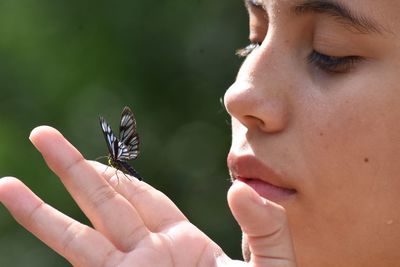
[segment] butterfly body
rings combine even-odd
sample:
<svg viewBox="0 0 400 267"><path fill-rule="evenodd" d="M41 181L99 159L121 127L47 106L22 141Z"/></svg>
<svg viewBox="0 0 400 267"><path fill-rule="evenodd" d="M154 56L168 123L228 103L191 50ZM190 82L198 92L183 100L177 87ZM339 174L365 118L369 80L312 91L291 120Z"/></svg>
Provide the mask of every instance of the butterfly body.
<svg viewBox="0 0 400 267"><path fill-rule="evenodd" d="M142 178L140 174L131 166L127 163L128 162L113 159L109 154L108 161L108 165L115 168L115 169L123 171L123 172L135 177L139 180L142 181Z"/></svg>
<svg viewBox="0 0 400 267"><path fill-rule="evenodd" d="M108 160L108 164L113 167L124 172L129 174L135 177L140 180L142 179L138 172L134 168L128 164L127 160L132 160L137 158L139 154L139 137L136 130L136 121L132 111L131 111L129 107L124 107L121 116L119 131L119 138L114 134L110 126L104 118L100 116L100 125L105 138L109 153Z"/></svg>

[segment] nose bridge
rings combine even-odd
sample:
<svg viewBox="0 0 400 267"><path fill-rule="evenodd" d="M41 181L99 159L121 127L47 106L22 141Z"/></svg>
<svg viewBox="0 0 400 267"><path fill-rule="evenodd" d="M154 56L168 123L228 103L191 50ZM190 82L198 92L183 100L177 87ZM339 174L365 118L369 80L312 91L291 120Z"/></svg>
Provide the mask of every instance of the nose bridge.
<svg viewBox="0 0 400 267"><path fill-rule="evenodd" d="M287 96L289 84L286 75L283 60L277 47L271 43L266 42L254 51L245 61L239 71L236 81L227 91L224 98L226 107L231 116L238 120L247 128L256 127L266 132L277 132L281 131L286 127L289 117L289 105Z"/></svg>
<svg viewBox="0 0 400 267"><path fill-rule="evenodd" d="M274 29L270 29L267 35L260 46L253 51L246 59L243 63L238 73L237 79L250 79L252 80L256 78L261 81L263 78L269 80L270 75L273 77L272 81L279 78L282 73L283 68L281 67L287 59L288 52L284 52L289 41L284 42L280 36L281 34L274 33L275 31Z"/></svg>

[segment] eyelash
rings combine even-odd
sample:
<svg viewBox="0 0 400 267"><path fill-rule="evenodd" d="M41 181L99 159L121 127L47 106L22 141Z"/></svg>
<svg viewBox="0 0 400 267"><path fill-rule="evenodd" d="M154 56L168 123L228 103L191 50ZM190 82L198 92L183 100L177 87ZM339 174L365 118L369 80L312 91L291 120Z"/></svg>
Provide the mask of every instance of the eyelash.
<svg viewBox="0 0 400 267"><path fill-rule="evenodd" d="M360 62L363 58L359 56L349 56L339 57L322 54L314 50L308 57L308 62L315 65L318 68L328 73L337 74L350 72L354 67L356 63Z"/></svg>
<svg viewBox="0 0 400 267"><path fill-rule="evenodd" d="M314 50L307 58L307 60L310 64L314 64L318 68L328 73L336 74L345 73L349 71L353 68L355 64L362 60L363 58L359 56L349 56L339 57L322 54ZM254 50L260 46L260 43L251 43L245 47L237 50L235 54L241 58L246 57L251 54Z"/></svg>
<svg viewBox="0 0 400 267"><path fill-rule="evenodd" d="M249 55L257 48L262 44L259 43L250 43L250 44L243 48L237 49L235 53L239 58L247 57Z"/></svg>

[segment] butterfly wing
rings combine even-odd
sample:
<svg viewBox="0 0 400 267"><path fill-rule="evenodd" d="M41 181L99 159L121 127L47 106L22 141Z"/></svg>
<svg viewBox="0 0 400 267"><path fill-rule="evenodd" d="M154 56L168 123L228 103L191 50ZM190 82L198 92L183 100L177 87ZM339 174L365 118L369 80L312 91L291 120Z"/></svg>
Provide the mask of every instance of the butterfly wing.
<svg viewBox="0 0 400 267"><path fill-rule="evenodd" d="M110 165L117 169L132 175L142 181L142 178L136 170L127 163L128 160L134 159L138 157L139 151L139 139L136 130L136 122L133 114L131 110L126 106L123 110L121 117L120 130L120 139L117 138L113 132L110 126L103 117L99 116L100 124L101 128L106 141L107 146L110 154L109 157L109 165Z"/></svg>
<svg viewBox="0 0 400 267"><path fill-rule="evenodd" d="M114 160L117 159L119 153L118 144L119 143L110 126L103 117L100 116L99 118L102 131L105 138L108 149L111 156Z"/></svg>
<svg viewBox="0 0 400 267"><path fill-rule="evenodd" d="M123 143L119 141L118 144L117 155L117 159L121 161L126 161L137 158L139 152L136 150L132 149L132 147L128 146Z"/></svg>
<svg viewBox="0 0 400 267"><path fill-rule="evenodd" d="M139 137L137 133L136 126L136 121L133 113L127 105L123 110L121 116L120 129L120 137L119 139L122 144L120 145L121 149L121 158L119 159L125 160L129 160L137 158L139 154Z"/></svg>

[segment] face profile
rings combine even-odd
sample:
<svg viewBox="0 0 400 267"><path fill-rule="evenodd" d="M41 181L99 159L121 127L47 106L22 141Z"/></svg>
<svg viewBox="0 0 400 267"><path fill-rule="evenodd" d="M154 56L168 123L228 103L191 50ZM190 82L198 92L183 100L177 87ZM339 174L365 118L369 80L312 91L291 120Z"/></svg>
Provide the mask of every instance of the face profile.
<svg viewBox="0 0 400 267"><path fill-rule="evenodd" d="M400 200L398 175L400 168L396 161L400 154L400 129L398 125L400 110L399 76L397 67L400 60L400 50L396 48L400 42L400 22L396 15L400 8L400 4L395 1L378 2L373 1L308 1L246 0L245 4L249 14L250 45L238 53L246 57L234 83L226 92L225 105L232 118L232 145L227 162L233 177L246 183L261 195L280 204L286 209L300 266L395 266L400 260L395 245L400 239L400 228L392 224L400 219L400 213L393 207ZM385 264L377 265L381 256L385 255ZM358 257L365 252L369 257ZM380 240L380 245L372 240Z"/></svg>

